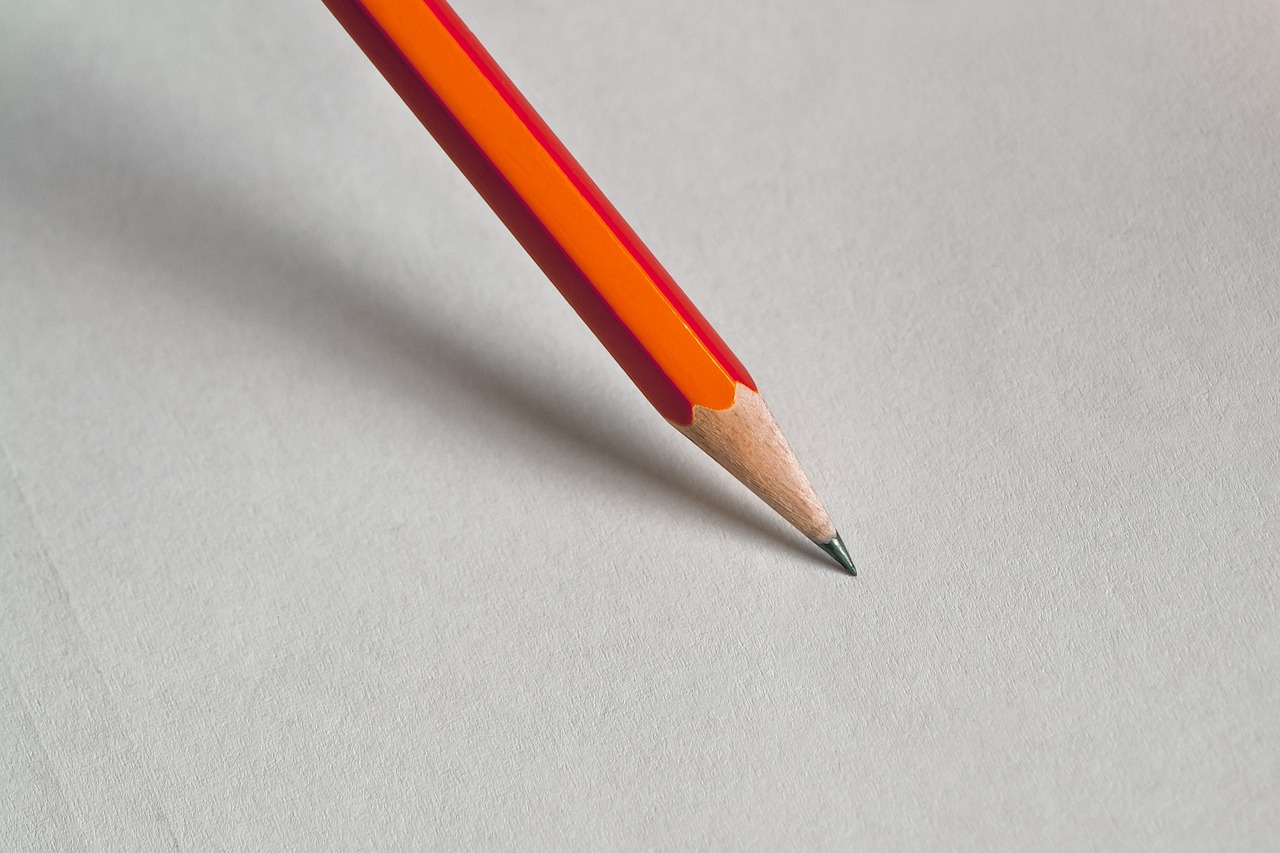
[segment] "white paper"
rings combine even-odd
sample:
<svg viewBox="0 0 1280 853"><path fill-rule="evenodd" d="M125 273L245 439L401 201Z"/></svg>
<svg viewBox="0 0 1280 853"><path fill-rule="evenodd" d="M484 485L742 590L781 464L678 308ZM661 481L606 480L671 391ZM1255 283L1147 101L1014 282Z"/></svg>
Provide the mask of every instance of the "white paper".
<svg viewBox="0 0 1280 853"><path fill-rule="evenodd" d="M908 3L456 2L463 17L752 371L850 545L862 576L851 581L656 416L320 3L48 2L0 11L0 706L3 846L19 849L1266 850L1280 833L1280 619L1277 614L1280 369L1280 73L1274 5L1260 0Z"/></svg>

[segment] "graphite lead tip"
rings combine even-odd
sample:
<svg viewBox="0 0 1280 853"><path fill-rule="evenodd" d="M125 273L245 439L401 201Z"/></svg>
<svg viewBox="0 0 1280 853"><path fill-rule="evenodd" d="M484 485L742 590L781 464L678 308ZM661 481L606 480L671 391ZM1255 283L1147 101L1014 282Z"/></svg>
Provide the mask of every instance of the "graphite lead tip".
<svg viewBox="0 0 1280 853"><path fill-rule="evenodd" d="M851 559L846 547L838 533L829 541L816 543L838 563L852 576L857 576L857 570Z"/></svg>

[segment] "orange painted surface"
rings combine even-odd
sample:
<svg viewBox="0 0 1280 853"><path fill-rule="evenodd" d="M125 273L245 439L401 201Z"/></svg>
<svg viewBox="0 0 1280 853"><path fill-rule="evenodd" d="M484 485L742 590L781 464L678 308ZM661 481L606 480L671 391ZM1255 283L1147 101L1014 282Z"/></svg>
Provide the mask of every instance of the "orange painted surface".
<svg viewBox="0 0 1280 853"><path fill-rule="evenodd" d="M442 0L358 0L361 7L524 204L629 333L627 346L640 346L688 404L723 410L733 403L736 382L755 388L750 376L581 169ZM611 339L616 334L593 325L593 329L650 399L643 371L634 371Z"/></svg>

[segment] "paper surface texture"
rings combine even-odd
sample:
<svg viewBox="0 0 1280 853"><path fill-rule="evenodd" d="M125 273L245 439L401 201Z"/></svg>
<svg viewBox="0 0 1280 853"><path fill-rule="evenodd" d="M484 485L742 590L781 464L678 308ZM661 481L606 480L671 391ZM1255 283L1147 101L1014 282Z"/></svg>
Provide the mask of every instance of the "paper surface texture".
<svg viewBox="0 0 1280 853"><path fill-rule="evenodd" d="M48 2L0 10L0 846L17 850L1265 850L1280 836L1280 521L1280 17L1264 0L730 3L458 0L455 8L749 368L852 551L861 576L853 581L657 417L320 3Z"/></svg>

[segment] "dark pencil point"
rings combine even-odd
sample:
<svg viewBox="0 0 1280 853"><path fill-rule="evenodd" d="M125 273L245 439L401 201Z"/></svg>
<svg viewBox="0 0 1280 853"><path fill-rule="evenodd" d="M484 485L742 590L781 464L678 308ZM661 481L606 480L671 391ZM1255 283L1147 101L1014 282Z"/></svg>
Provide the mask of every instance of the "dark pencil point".
<svg viewBox="0 0 1280 853"><path fill-rule="evenodd" d="M816 543L851 575L857 577L857 571L841 538L838 533L829 541Z"/></svg>

